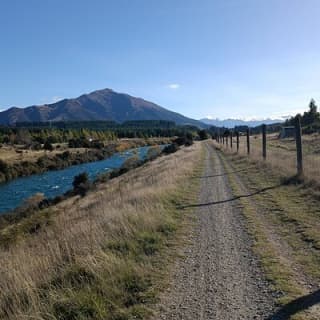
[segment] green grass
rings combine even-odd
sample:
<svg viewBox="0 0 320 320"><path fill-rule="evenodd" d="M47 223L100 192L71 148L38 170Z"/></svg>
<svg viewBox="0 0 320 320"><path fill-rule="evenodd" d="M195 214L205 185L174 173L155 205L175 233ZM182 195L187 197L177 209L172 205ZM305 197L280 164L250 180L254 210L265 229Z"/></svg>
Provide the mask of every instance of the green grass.
<svg viewBox="0 0 320 320"><path fill-rule="evenodd" d="M52 220L53 210L49 209L45 209L40 211L38 210L34 212L26 212L25 217L21 218L21 221L16 223L9 223L0 230L0 247L4 248L8 248L16 243L20 240L24 240L28 237L36 235L41 229L51 224L52 224Z"/></svg>

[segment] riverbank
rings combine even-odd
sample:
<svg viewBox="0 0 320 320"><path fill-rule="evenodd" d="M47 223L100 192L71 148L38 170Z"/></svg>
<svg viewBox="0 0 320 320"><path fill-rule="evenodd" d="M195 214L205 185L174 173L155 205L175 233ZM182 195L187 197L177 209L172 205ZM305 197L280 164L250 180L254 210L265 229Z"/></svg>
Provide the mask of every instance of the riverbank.
<svg viewBox="0 0 320 320"><path fill-rule="evenodd" d="M107 143L106 142L104 147L98 149L72 148L62 148L62 150L52 152L46 151L39 152L39 151L22 150L11 147L10 151L4 147L0 159L0 183L7 182L16 178L28 176L49 171L63 169L73 165L97 161L105 159L117 152L121 152L130 149L148 145L165 144L170 142L171 138L153 138L151 139L124 139ZM21 156L16 157L17 150L19 150ZM25 153L27 156L23 157Z"/></svg>

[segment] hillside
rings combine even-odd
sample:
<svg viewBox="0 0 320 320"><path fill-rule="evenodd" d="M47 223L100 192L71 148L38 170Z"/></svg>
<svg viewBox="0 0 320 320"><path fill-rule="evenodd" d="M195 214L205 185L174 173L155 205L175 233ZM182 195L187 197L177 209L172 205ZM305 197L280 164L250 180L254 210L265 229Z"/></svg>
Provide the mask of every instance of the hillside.
<svg viewBox="0 0 320 320"><path fill-rule="evenodd" d="M71 121L80 120L84 121L93 120L110 120L122 123L123 121L138 120L162 120L173 121L179 125L189 125L204 126L201 122L185 117L183 115L173 112L153 103L140 98L133 97L129 95L116 92L110 89L103 89L86 94L74 99L64 99L55 103L36 106L32 106L24 108L13 107L0 113L0 124L7 125L12 125L18 122L27 121L27 122L40 121Z"/></svg>

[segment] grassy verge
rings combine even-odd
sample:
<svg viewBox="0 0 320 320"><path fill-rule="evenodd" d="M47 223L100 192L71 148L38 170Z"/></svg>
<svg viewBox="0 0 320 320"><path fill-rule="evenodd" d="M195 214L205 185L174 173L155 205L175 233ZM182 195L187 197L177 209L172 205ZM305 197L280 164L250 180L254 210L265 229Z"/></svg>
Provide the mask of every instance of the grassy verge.
<svg viewBox="0 0 320 320"><path fill-rule="evenodd" d="M251 161L246 158L221 153L224 164L229 174L230 185L236 195L244 195L243 184L249 193L254 193L265 188L270 188L251 197L240 198L239 202L242 210L248 222L248 229L254 240L254 249L260 259L267 277L275 289L280 293L278 301L281 306L285 305L313 291L312 286L320 280L320 252L319 248L320 234L320 211L316 193L299 185L284 183L284 179L261 163ZM293 314L290 319L315 319L312 314L307 311ZM231 173L236 171L236 175Z"/></svg>
<svg viewBox="0 0 320 320"><path fill-rule="evenodd" d="M202 167L200 144L180 151L175 154L160 158L103 185L95 192L83 198L59 204L35 232L30 232L25 221L27 232L23 232L23 239L16 244L0 251L1 266L0 293L0 318L7 319L104 319L109 320L142 319L148 316L165 279L168 261L173 259L177 241L188 223L186 213L177 209L177 204L191 202L195 200L200 182L193 178Z"/></svg>

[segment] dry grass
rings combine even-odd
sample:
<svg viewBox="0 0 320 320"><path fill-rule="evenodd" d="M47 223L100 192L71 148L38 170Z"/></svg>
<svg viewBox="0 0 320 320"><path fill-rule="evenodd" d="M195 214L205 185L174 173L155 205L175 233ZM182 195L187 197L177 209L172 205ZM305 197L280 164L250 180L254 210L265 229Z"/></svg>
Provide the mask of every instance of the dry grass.
<svg viewBox="0 0 320 320"><path fill-rule="evenodd" d="M278 139L278 134L271 134L267 136L267 159L266 163L279 172L282 176L293 176L297 173L296 154L296 147L294 139ZM313 134L311 135L303 135L302 139L303 147L304 174L307 181L320 181L320 134ZM251 146L250 153L250 159L257 161L262 161L262 139L261 135L254 135L250 137ZM246 137L241 135L240 142L239 155L247 156ZM233 141L233 147L232 151L236 152L236 138ZM230 147L222 146L224 150L231 151Z"/></svg>
<svg viewBox="0 0 320 320"><path fill-rule="evenodd" d="M23 146L4 146L0 148L0 159L10 164L14 163L18 163L24 161L36 162L39 158L45 155L53 156L59 154L63 153L64 151L68 150L71 152L77 153L78 152L82 153L86 150L82 148L74 149L68 149L68 147L67 146L63 146L59 149L51 152L43 150L38 150L40 151L25 149L24 150Z"/></svg>
<svg viewBox="0 0 320 320"><path fill-rule="evenodd" d="M8 234L7 248L0 249L0 319L138 319L146 315L149 310L143 306L154 299L153 279L159 275L153 271L159 270L161 264L156 257L169 245L168 241L178 226L179 214L175 208L174 202L183 198L190 188L186 182L200 162L201 146L197 144L171 155L160 158L109 182L83 198L72 198L60 204L43 216L49 217L37 225L35 221L20 222L20 226L18 239L10 244L10 228L0 231Z"/></svg>
<svg viewBox="0 0 320 320"><path fill-rule="evenodd" d="M279 304L284 305L292 302L317 290L320 277L320 228L319 203L313 189L308 189L303 185L283 184L276 170L270 170L270 166L255 162L245 157L226 154L223 158L229 177L230 184L235 194L240 195L251 193L270 187L275 187L250 197L240 198L241 209L248 222L248 228L254 239L254 250L259 256L266 275L273 285L275 289L281 293L278 300ZM320 308L316 305L307 310L303 309L289 319L301 320L319 319ZM238 178L245 187L247 191L243 190Z"/></svg>

